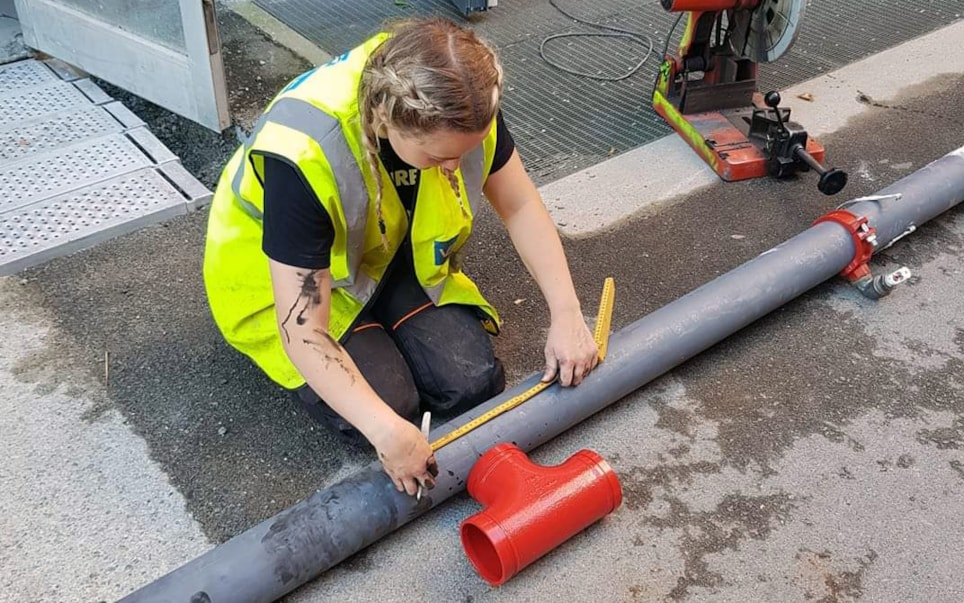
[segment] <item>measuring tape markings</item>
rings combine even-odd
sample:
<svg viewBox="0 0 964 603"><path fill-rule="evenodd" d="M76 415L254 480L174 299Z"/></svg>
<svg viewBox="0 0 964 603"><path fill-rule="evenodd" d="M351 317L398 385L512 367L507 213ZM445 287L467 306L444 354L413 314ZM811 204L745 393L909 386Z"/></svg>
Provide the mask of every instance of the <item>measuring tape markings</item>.
<svg viewBox="0 0 964 603"><path fill-rule="evenodd" d="M430 444L433 452L474 430L502 414L517 407L555 383L555 379L549 382L540 382L525 391L459 427ZM607 277L605 281L599 307L594 333L594 338L599 351L599 361L603 362L608 348L608 341L614 303L614 281L613 277Z"/></svg>

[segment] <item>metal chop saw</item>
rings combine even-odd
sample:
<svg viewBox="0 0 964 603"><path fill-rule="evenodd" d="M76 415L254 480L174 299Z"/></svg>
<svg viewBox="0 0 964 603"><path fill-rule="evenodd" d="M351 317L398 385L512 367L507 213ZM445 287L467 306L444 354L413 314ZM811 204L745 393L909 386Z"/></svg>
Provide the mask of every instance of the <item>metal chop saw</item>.
<svg viewBox="0 0 964 603"><path fill-rule="evenodd" d="M660 69L653 95L654 108L725 181L734 181L771 175L780 178L812 170L819 174L818 190L828 195L838 193L847 183L846 172L823 166L824 149L798 124L789 120L791 109L779 106L781 99L777 91L761 94L757 86L757 64L773 61L785 53L796 39L807 0L661 0L662 7L671 12L687 12L687 22L677 55L666 54Z"/></svg>

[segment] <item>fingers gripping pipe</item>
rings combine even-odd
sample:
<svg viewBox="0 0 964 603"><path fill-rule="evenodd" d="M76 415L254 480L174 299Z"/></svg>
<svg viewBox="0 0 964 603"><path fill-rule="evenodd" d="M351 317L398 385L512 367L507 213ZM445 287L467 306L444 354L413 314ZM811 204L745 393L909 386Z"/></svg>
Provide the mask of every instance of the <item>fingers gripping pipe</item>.
<svg viewBox="0 0 964 603"><path fill-rule="evenodd" d="M461 540L467 555L481 576L492 585L501 585L527 566L590 525L618 508L622 500L621 486L613 469L601 456L591 450L581 450L559 466L545 467L533 464L518 446L503 443L495 446L483 455L470 472L467 487L471 496L486 508L465 520L461 527Z"/></svg>

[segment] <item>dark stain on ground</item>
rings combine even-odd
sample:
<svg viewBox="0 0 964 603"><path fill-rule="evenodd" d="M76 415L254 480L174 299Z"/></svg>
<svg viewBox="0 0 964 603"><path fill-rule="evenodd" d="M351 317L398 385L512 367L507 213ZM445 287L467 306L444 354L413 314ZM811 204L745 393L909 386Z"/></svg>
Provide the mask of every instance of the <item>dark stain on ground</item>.
<svg viewBox="0 0 964 603"><path fill-rule="evenodd" d="M951 460L949 464L952 470L956 472L963 481L964 479L964 465L961 461L955 460Z"/></svg>
<svg viewBox="0 0 964 603"><path fill-rule="evenodd" d="M867 555L856 560L859 567L856 571L834 571L833 564L833 554L829 551L816 552L808 550L801 550L795 557L798 563L799 579L803 579L806 584L818 583L820 590L816 593L808 590L805 594L805 599L817 603L851 603L860 599L863 595L863 581L866 571L878 559L878 554L871 549Z"/></svg>
<svg viewBox="0 0 964 603"><path fill-rule="evenodd" d="M954 342L958 347L959 351L964 355L964 328L956 328L956 333L954 338Z"/></svg>
<svg viewBox="0 0 964 603"><path fill-rule="evenodd" d="M723 585L723 577L718 573L710 570L704 558L706 554L718 553L728 550L736 550L740 542L748 538L758 540L765 539L773 528L773 522L783 520L788 516L792 506L790 497L782 494L762 496L745 496L730 494L725 496L713 512L692 512L680 499L673 496L664 497L670 508L669 513L662 517L647 516L642 519L644 524L657 528L681 528L679 539L679 549L684 559L683 575L679 577L676 585L667 596L675 602L687 599L691 587L715 588Z"/></svg>
<svg viewBox="0 0 964 603"><path fill-rule="evenodd" d="M903 454L898 457L897 463L896 463L899 468L906 469L912 467L915 463L915 459L911 455L907 454Z"/></svg>
<svg viewBox="0 0 964 603"><path fill-rule="evenodd" d="M917 440L922 444L927 444L936 446L939 450L960 450L964 445L964 417L959 416L954 422L953 426L948 428L941 428L930 430L922 430L917 433Z"/></svg>
<svg viewBox="0 0 964 603"><path fill-rule="evenodd" d="M684 485L690 482L694 476L720 472L721 464L703 461L689 464L679 465L660 464L653 467L637 467L625 472L618 472L619 479L622 486L624 505L632 511L643 510L653 501L652 490L656 487L662 487L669 491L679 485Z"/></svg>
<svg viewBox="0 0 964 603"><path fill-rule="evenodd" d="M100 363L100 374L95 373L89 366L64 361L65 358L77 358L94 352L86 350L75 338L57 329L52 329L44 335L44 346L18 360L11 369L11 373L18 381L34 384L34 392L39 396L49 395L60 388L65 396L76 399L83 398L91 403L82 413L81 419L88 422L95 422L114 406L106 389L107 374L102 359ZM43 287L30 277L22 279L16 292L19 305L5 309L20 320L28 323L47 321L47 316L38 315L35 309L43 307L44 296ZM101 360L104 353L100 351Z"/></svg>
<svg viewBox="0 0 964 603"><path fill-rule="evenodd" d="M665 429L688 437L692 435L692 429L693 417L691 412L672 407L661 401L654 403L654 407L659 413L659 417L655 427Z"/></svg>

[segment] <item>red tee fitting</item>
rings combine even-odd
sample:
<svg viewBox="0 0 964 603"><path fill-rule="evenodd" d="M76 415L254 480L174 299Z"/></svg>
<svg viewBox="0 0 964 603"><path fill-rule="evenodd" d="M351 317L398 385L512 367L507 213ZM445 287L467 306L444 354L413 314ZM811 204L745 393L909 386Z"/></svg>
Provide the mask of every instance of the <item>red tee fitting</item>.
<svg viewBox="0 0 964 603"><path fill-rule="evenodd" d="M582 449L559 466L545 467L532 463L521 449L511 444L503 443L492 448L479 459L469 474L467 488L471 496L486 508L464 521L461 526L461 541L468 557L482 578L495 586L501 585L527 566L571 537L618 508L622 500L621 486L613 469L598 453Z"/></svg>

